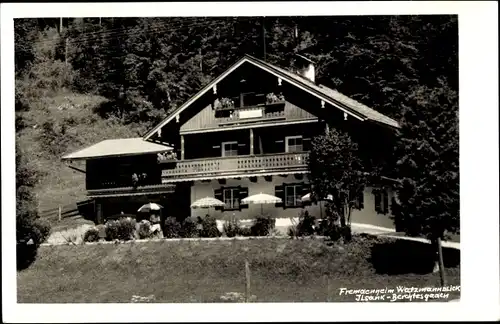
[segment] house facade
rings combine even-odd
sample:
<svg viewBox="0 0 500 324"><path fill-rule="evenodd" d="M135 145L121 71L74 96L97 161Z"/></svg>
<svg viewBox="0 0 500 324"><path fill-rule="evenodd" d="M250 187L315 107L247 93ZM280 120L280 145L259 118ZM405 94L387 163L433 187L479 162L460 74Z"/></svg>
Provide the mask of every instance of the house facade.
<svg viewBox="0 0 500 324"><path fill-rule="evenodd" d="M395 131L399 126L396 121L329 88L316 83L313 63L304 59L295 71L289 71L250 56L245 56L183 104L141 138L108 140L62 157L66 161L86 160L86 187L90 198L95 199L95 221L101 222L112 214L123 212L133 213L145 202L156 202L164 206L164 214L180 218L205 215L207 210L190 208L192 202L205 197L214 197L224 202L225 206L210 212L219 219L252 219L262 211L276 218L297 217L303 209L320 218L325 210L321 203L304 203L301 198L311 191L308 175L307 158L313 138L335 128L347 131L359 147L359 151L367 161L383 160L391 155ZM367 188L358 203L359 208L353 211L352 222L388 227L395 227L390 215L390 204L393 194L389 186L379 183ZM282 198L283 203L268 205L243 205L241 199L257 193L266 193Z"/></svg>

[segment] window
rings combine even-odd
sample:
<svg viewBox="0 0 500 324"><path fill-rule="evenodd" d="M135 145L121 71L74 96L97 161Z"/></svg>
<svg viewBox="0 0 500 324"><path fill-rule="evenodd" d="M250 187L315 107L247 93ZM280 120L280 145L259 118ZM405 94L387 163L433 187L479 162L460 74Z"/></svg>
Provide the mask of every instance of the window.
<svg viewBox="0 0 500 324"><path fill-rule="evenodd" d="M356 194L354 206L355 209L359 209L360 210L364 208L364 191L361 191Z"/></svg>
<svg viewBox="0 0 500 324"><path fill-rule="evenodd" d="M221 146L222 150L222 157L233 156L237 156L238 154L238 143L235 141L231 141L233 142L223 142Z"/></svg>
<svg viewBox="0 0 500 324"><path fill-rule="evenodd" d="M290 136L285 138L285 151L288 152L302 152L303 150L303 141L302 136Z"/></svg>
<svg viewBox="0 0 500 324"><path fill-rule="evenodd" d="M387 214L389 211L388 195L388 191L385 189L374 189L373 193L375 197L375 211L379 214Z"/></svg>
<svg viewBox="0 0 500 324"><path fill-rule="evenodd" d="M285 206L288 207L297 207L302 206L302 199L301 201L302 193L302 189L300 184L294 184L290 185L286 185L285 188Z"/></svg>
<svg viewBox="0 0 500 324"><path fill-rule="evenodd" d="M223 202L225 203L224 210L235 210L239 209L239 192L238 188L224 188L223 191Z"/></svg>

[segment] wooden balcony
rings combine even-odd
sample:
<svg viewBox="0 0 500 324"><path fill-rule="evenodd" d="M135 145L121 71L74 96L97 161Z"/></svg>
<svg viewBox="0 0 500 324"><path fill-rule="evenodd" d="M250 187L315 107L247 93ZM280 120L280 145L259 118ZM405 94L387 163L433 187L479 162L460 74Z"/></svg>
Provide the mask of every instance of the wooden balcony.
<svg viewBox="0 0 500 324"><path fill-rule="evenodd" d="M142 195L165 194L173 193L175 189L174 185L159 184L153 185L149 185L134 187L130 186L124 187L115 187L114 188L115 184L109 183L110 188L102 189L87 189L87 195L89 198L120 197L135 196Z"/></svg>
<svg viewBox="0 0 500 324"><path fill-rule="evenodd" d="M287 173L296 171L302 173L307 172L307 152L301 153L284 153L268 154L249 156L239 156L211 158L177 161L174 168L162 169L162 183L167 183L174 179L186 178L186 180L201 177L219 177L249 174L256 175L280 174L284 172Z"/></svg>
<svg viewBox="0 0 500 324"><path fill-rule="evenodd" d="M218 124L222 126L235 124L248 123L252 123L262 121L285 120L285 111L279 111L275 112L267 113L261 108L253 108L251 109L246 109L238 110L234 111L234 115L230 117L218 118L217 119ZM254 116L251 115L252 112L256 112L258 113ZM243 115L248 112L248 117Z"/></svg>

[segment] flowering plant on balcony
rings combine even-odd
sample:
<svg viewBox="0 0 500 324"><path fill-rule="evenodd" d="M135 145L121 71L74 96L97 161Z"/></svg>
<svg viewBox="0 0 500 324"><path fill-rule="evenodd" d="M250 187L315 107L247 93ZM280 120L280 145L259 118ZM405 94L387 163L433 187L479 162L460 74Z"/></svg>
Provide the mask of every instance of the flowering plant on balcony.
<svg viewBox="0 0 500 324"><path fill-rule="evenodd" d="M283 94L281 93L277 94L277 95L273 93L270 93L266 95L266 103L269 104L280 102L283 102L285 99Z"/></svg>
<svg viewBox="0 0 500 324"><path fill-rule="evenodd" d="M215 105L216 107L216 109L221 109L234 108L234 101L229 98L225 97L217 101Z"/></svg>
<svg viewBox="0 0 500 324"><path fill-rule="evenodd" d="M172 151L170 151L168 152L162 153L158 153L157 156L157 161L159 162L170 161L174 161L177 159L177 155L176 152Z"/></svg>

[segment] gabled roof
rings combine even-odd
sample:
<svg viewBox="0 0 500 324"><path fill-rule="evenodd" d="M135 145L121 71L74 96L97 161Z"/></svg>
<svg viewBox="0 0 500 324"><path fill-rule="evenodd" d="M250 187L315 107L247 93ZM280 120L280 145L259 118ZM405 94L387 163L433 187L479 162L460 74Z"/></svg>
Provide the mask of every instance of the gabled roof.
<svg viewBox="0 0 500 324"><path fill-rule="evenodd" d="M124 156L138 155L152 153L158 153L172 150L172 148L168 146L150 142L145 140L142 138L127 138L125 139L113 139L105 140L93 145L72 153L66 155L62 157L62 160L69 160L88 159L105 157Z"/></svg>
<svg viewBox="0 0 500 324"><path fill-rule="evenodd" d="M313 95L335 107L341 110L347 114L360 120L370 120L396 128L400 127L398 122L355 100L348 97L333 89L327 87L323 85L319 85L297 74L249 55L246 55L233 65L218 77L208 84L196 94L175 110L156 126L144 135L144 139L148 139L160 129L172 120L180 113L208 91L215 85L243 64L247 62L252 64Z"/></svg>

